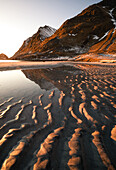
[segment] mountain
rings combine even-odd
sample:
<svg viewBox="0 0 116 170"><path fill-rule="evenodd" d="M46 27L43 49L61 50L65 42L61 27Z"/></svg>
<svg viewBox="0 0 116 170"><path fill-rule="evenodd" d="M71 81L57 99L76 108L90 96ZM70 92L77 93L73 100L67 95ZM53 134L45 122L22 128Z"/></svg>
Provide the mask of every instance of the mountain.
<svg viewBox="0 0 116 170"><path fill-rule="evenodd" d="M46 34L50 36L43 36L43 34L45 35L46 26L42 28L42 26L38 31L38 32L24 42L21 48L16 52L12 58L13 59L35 60L48 59L54 59L60 57L73 57L77 55L89 52L92 53L101 53L108 52L115 53L116 51L116 0L104 0L99 3L90 6L81 12L81 13L74 17L65 21L57 31L47 26L47 30L51 29L53 34ZM41 32L41 28L42 30L42 35Z"/></svg>
<svg viewBox="0 0 116 170"><path fill-rule="evenodd" d="M90 48L89 52L94 52L105 53L103 52L112 53L116 53L116 1L112 0L108 1L109 0L105 0L100 3L98 4L102 6L103 9L104 7L104 10L108 13L113 24L113 28L109 30L107 31L109 32L105 32L104 36L101 38L100 38L98 43L94 45Z"/></svg>
<svg viewBox="0 0 116 170"><path fill-rule="evenodd" d="M0 56L0 60L7 60L8 58L5 54L1 53Z"/></svg>
<svg viewBox="0 0 116 170"><path fill-rule="evenodd" d="M38 53L38 48L43 41L47 38L53 35L56 31L57 30L49 26L45 25L44 27L40 27L37 32L38 33L36 33L31 37L30 37L26 40L24 42L20 49L16 52L13 58L14 58L18 59L16 58L23 59L20 57L24 56L23 57L26 55L30 55L28 56L32 55L36 56L37 51Z"/></svg>

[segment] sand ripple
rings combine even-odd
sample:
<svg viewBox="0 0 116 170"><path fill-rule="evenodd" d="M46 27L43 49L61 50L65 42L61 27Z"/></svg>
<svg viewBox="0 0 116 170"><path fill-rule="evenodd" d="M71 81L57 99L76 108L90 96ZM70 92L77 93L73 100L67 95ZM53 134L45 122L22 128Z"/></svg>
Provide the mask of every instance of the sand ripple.
<svg viewBox="0 0 116 170"><path fill-rule="evenodd" d="M0 163L1 170L16 169L35 169L33 170L42 169L67 169L75 170L92 169L116 169L116 164L115 160L116 156L116 86L116 67L112 68L95 66L90 67L76 67L68 66L66 67L62 67L43 70L38 70L42 77L53 84L56 88L43 92L41 95L37 96L37 100L31 98L26 102L22 97L19 101L13 97L11 97L4 101L0 105L0 154L1 152ZM25 70L24 74L34 74L34 70Z"/></svg>

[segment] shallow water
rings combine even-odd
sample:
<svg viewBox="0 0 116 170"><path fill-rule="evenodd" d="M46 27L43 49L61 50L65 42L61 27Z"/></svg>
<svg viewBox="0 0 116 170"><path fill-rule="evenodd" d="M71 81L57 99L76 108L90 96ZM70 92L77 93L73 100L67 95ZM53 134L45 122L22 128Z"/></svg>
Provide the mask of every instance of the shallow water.
<svg viewBox="0 0 116 170"><path fill-rule="evenodd" d="M0 64L2 62L20 62L20 60L0 60Z"/></svg>
<svg viewBox="0 0 116 170"><path fill-rule="evenodd" d="M72 65L74 66L65 66L48 69L35 69L23 70L1 71L0 74L0 156L0 165L1 169L62 169L109 169L107 168L115 169L116 167L115 157L116 149L116 71L116 67Z"/></svg>

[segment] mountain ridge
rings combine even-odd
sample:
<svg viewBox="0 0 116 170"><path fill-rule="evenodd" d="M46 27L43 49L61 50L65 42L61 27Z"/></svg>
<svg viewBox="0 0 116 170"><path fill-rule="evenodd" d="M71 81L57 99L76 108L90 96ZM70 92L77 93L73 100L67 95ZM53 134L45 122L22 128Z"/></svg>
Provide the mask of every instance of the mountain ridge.
<svg viewBox="0 0 116 170"><path fill-rule="evenodd" d="M30 53L32 53L31 48L33 49L37 48L35 47L41 44L40 43L48 37L55 33L56 29L53 28L46 25L44 27L40 27L37 32L38 33L36 33L31 37L30 37L26 40L25 40L20 48L15 54L16 55L18 55L20 52L20 50L22 55L26 53L32 54Z"/></svg>
<svg viewBox="0 0 116 170"><path fill-rule="evenodd" d="M114 49L116 49L115 47L116 35L115 37L116 21L116 2L113 0L110 1L104 0L97 4L94 4L85 9L79 14L72 18L65 21L58 30L54 30L53 33L46 37L41 41L40 39L40 35L39 31L30 38L29 38L28 42L28 46L25 48L23 43L22 47L16 52L12 58L13 59L35 60L40 60L47 59L51 60L60 57L71 57L71 58L77 55L89 52L109 52L107 51L104 46L104 50L99 51L96 47L96 43L99 46L102 41L104 41L107 36L111 37L110 40L111 40L109 45L110 51L111 52L116 52ZM110 33L111 29L113 31ZM111 45L113 47L111 48L110 47ZM34 40L34 36L36 37ZM104 44L106 43L108 42L104 42ZM39 39L36 38L39 37Z"/></svg>

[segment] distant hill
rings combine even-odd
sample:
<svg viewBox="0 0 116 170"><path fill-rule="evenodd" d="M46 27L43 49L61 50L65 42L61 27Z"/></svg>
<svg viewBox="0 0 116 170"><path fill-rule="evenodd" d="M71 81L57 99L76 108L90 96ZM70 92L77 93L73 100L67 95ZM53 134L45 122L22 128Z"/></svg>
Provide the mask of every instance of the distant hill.
<svg viewBox="0 0 116 170"><path fill-rule="evenodd" d="M0 60L7 60L8 58L5 54L1 53L0 56Z"/></svg>
<svg viewBox="0 0 116 170"><path fill-rule="evenodd" d="M52 28L47 26L39 28L38 32L24 42L21 48L16 52L12 58L13 59L34 60L49 59L53 59L65 57L73 57L77 55L89 52L96 53L116 53L116 0L104 0L99 3L90 6L81 12L81 13L74 17L65 21L57 31L56 30Z"/></svg>

